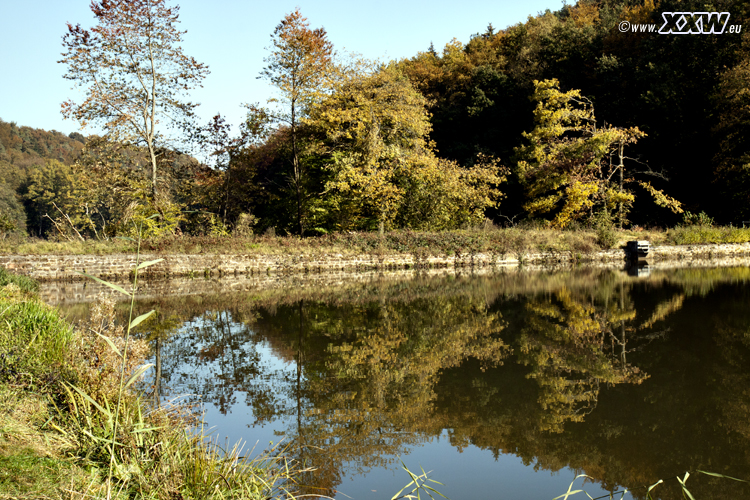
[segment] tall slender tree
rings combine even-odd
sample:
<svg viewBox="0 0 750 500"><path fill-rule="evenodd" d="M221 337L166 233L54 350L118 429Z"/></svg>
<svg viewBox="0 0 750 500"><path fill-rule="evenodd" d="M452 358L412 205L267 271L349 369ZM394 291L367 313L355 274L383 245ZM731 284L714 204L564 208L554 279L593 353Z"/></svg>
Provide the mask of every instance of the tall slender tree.
<svg viewBox="0 0 750 500"><path fill-rule="evenodd" d="M165 126L183 128L191 123L197 105L187 100L189 91L199 86L209 71L207 66L184 54L180 44L186 31L177 29L179 6L168 7L165 0L92 0L91 9L98 24L89 30L68 23L68 31L63 38L64 56L59 62L67 66L65 77L85 89L85 100L79 104L69 100L62 104L62 115L77 119L83 126L90 122L102 125L111 139L144 146L148 149L151 172L151 194L157 207L157 159L160 148L166 146Z"/></svg>
<svg viewBox="0 0 750 500"><path fill-rule="evenodd" d="M321 97L323 86L333 65L333 47L324 28L310 29L308 21L297 9L284 17L271 36L270 55L264 60L267 64L259 77L270 81L279 91L282 99L272 99L273 102L279 102L284 106L276 119L290 128L292 174L290 178L296 197L297 219L298 230L301 235L304 231L303 218L303 170L300 158L299 130L300 122L310 105Z"/></svg>

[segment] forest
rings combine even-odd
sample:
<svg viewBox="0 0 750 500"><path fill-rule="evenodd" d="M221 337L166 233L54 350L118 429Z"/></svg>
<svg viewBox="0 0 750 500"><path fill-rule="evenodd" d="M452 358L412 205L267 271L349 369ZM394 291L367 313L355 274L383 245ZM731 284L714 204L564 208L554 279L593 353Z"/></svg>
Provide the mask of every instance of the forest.
<svg viewBox="0 0 750 500"><path fill-rule="evenodd" d="M147 237L199 234L222 236L266 233L312 236L336 232L389 230L437 231L475 227L485 223L575 229L605 223L614 226L670 227L698 216L739 227L750 215L750 3L727 1L584 0L530 17L525 23L469 35L462 33L441 49L430 45L410 58L384 62L338 53L323 27L311 27L299 8L285 16L272 33L262 77L279 91L274 102L247 105L247 120L234 132L219 113L207 123L197 124L189 93L208 73L208 66L182 53L177 9L160 1L150 3L160 26L158 37L137 22L145 7L107 2L91 3L98 25L88 30L70 24L63 40L65 77L89 89L85 102L63 102L63 114L82 123L96 123L108 132L101 136L38 130L0 120L0 235L68 240L107 239L131 233L135 223L142 222ZM663 25L662 12L730 12L731 33L680 36L620 29L621 23ZM139 67L128 66L125 53L112 50L111 26L127 26L135 40L134 53L161 44ZM153 91L143 93L137 76L144 74ZM106 62L91 70L93 59Z"/></svg>

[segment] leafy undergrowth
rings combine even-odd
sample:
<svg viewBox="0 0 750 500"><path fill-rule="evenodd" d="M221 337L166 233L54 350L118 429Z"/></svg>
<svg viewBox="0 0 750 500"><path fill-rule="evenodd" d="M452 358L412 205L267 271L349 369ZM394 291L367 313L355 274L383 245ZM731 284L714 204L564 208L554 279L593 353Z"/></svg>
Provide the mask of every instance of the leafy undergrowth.
<svg viewBox="0 0 750 500"><path fill-rule="evenodd" d="M27 293L32 293L38 291L40 285L35 281L28 277L14 274L9 272L0 266L0 287L4 287L10 284L15 285L21 291Z"/></svg>

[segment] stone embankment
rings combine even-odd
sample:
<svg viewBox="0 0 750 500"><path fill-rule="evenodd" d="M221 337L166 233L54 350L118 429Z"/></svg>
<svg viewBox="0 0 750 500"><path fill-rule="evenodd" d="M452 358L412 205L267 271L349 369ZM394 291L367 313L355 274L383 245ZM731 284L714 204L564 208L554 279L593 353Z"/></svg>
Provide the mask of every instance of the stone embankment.
<svg viewBox="0 0 750 500"><path fill-rule="evenodd" d="M628 258L624 248L581 254L570 252L517 253L513 255L494 253L482 253L451 256L422 256L410 254L378 254L356 255L342 254L288 255L154 254L141 255L141 261L165 259L143 271L147 276L155 278L188 277L255 276L266 274L339 273L409 269L468 269L514 267L518 265L552 267L583 263L622 263ZM82 279L80 272L108 279L127 278L135 266L136 255L113 254L107 255L0 255L0 265L11 271L44 281L66 281ZM707 261L729 260L750 255L750 243L740 244L718 244L651 247L647 260L649 264L673 260L693 262L697 264Z"/></svg>

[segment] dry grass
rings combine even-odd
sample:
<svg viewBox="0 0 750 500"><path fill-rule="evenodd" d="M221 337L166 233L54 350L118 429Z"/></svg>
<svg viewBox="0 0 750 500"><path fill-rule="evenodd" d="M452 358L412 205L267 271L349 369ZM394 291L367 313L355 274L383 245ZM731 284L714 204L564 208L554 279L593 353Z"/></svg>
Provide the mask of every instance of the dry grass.
<svg viewBox="0 0 750 500"><path fill-rule="evenodd" d="M123 328L114 322L114 302L103 298L96 305L88 322L75 330L58 316L57 312L12 282L0 289L0 309L6 317L0 323L0 498L146 498L150 499L201 498L243 499L292 498L288 488L294 485L295 466L277 448L255 459L241 458L241 447L225 449L205 438L194 414L184 407L150 408L140 396L122 384L121 372L128 378L145 362L149 349L145 342L123 337ZM118 399L122 406L116 411Z"/></svg>
<svg viewBox="0 0 750 500"><path fill-rule="evenodd" d="M601 239L596 230L584 228L562 231L531 226L508 228L499 228L490 224L478 228L438 232L392 231L381 235L375 232L339 233L313 237L253 235L246 237L189 236L171 237L143 241L142 252L162 254L290 255L359 254L399 254L447 256L487 253L512 256L536 253L550 253L570 252L576 254L585 254L605 248L617 248L634 239L648 240L655 245L668 243L667 233L658 229L645 229L613 230L614 239L607 241ZM42 240L29 240L12 244L0 241L0 254L42 255L47 254L76 255L97 255L127 253L135 253L135 245L126 241L55 242Z"/></svg>
<svg viewBox="0 0 750 500"><path fill-rule="evenodd" d="M695 244L705 244L712 243L716 244L733 243L745 243L750 242L750 228L726 227L716 227L709 225L691 225L689 226L680 226L668 231L666 239L670 244L678 245Z"/></svg>

